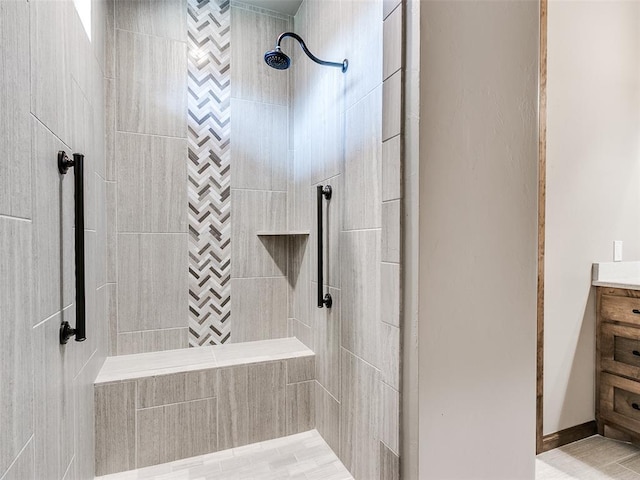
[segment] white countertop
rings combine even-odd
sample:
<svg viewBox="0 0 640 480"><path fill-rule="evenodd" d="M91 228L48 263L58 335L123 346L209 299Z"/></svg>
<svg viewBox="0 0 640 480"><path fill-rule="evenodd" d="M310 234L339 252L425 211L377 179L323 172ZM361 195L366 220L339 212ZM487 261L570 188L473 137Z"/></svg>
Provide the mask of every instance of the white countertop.
<svg viewBox="0 0 640 480"><path fill-rule="evenodd" d="M603 263L594 263L592 269L592 285L597 286L626 289L635 290L640 290L640 262L605 262Z"/></svg>

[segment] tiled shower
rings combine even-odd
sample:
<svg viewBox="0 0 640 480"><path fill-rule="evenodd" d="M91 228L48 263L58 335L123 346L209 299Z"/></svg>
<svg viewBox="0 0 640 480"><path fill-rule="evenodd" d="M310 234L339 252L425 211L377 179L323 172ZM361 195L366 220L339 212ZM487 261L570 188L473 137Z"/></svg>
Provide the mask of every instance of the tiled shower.
<svg viewBox="0 0 640 480"><path fill-rule="evenodd" d="M92 0L89 27L84 26L72 0L9 0L0 2L2 52L11 64L4 68L0 142L21 165L0 165L0 246L16 255L0 257L1 324L20 332L2 352L1 380L17 387L0 393L0 479L89 478L231 448L315 429L356 480L399 479L400 429L401 252L403 52L404 4L399 0L304 0L294 15L266 9L259 1L199 0ZM74 325L73 184L58 174L54 160L58 150L85 153L87 341L60 346L56 338L62 319ZM285 30L300 34L317 57L350 62L346 73L312 63L291 39L282 44L293 60L289 71L267 68L262 58ZM316 308L317 251L316 186L332 185L333 197L324 203L324 290L334 298L332 308ZM250 403L256 390L273 416L272 429L260 430L261 406ZM143 431L173 440L151 445ZM243 409L256 417L255 424L233 416ZM53 19L64 28L48 28Z"/></svg>

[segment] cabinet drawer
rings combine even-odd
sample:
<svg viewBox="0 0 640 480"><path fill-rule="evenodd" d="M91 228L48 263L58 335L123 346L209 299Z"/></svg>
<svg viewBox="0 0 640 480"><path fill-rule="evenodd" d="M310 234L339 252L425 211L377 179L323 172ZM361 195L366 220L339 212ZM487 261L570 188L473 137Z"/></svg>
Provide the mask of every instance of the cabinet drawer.
<svg viewBox="0 0 640 480"><path fill-rule="evenodd" d="M640 326L640 298L603 295L602 294L600 306L600 313L603 320L606 320L622 322L633 324Z"/></svg>
<svg viewBox="0 0 640 480"><path fill-rule="evenodd" d="M603 421L624 426L625 429L640 433L640 383L610 374L604 373L601 375L600 396L600 416Z"/></svg>
<svg viewBox="0 0 640 480"><path fill-rule="evenodd" d="M600 366L601 370L628 377L640 379L640 328L606 323L602 323L600 335Z"/></svg>

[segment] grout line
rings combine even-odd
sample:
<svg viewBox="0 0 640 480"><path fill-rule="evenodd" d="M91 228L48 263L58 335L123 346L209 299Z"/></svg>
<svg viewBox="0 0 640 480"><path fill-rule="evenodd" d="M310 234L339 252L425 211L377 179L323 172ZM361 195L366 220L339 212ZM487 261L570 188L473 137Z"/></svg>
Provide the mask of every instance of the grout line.
<svg viewBox="0 0 640 480"><path fill-rule="evenodd" d="M53 314L43 320L32 326L32 329L35 329L39 327L57 315L61 313L65 310L71 307L74 303L73 302L65 306L60 310L57 311Z"/></svg>
<svg viewBox="0 0 640 480"><path fill-rule="evenodd" d="M153 137L170 139L183 140L187 140L187 136L183 137L164 135L145 133L128 131L122 130L118 130L116 125L114 125L114 155L115 157L116 143L116 137L118 133L132 135ZM117 162L114 158L113 164L117 164ZM113 180L116 181L118 180Z"/></svg>
<svg viewBox="0 0 640 480"><path fill-rule="evenodd" d="M4 214L0 214L0 219L5 219L18 221L32 223L32 219L21 217L8 215Z"/></svg>

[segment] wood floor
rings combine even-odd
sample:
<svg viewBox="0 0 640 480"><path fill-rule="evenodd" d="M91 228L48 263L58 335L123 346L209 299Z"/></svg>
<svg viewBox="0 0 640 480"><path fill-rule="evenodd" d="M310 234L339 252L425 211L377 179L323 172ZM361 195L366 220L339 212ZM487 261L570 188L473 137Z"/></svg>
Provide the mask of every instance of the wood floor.
<svg viewBox="0 0 640 480"><path fill-rule="evenodd" d="M95 480L264 480L354 480L351 475L315 429L308 432L196 457L185 459L150 467L99 477Z"/></svg>
<svg viewBox="0 0 640 480"><path fill-rule="evenodd" d="M566 480L570 479L583 480L640 480L640 449L632 445L595 435L586 439L546 452L537 456L536 461L536 480Z"/></svg>

